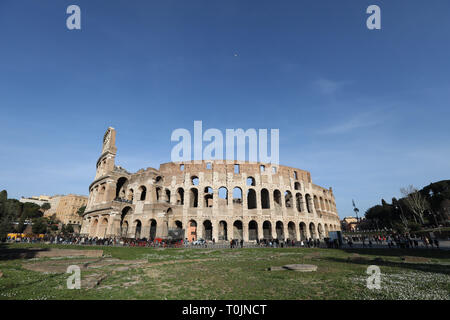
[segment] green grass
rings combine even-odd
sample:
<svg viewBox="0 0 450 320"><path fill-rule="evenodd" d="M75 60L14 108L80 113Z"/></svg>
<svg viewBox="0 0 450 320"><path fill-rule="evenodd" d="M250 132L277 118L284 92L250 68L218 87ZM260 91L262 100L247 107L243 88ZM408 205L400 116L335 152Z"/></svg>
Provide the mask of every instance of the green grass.
<svg viewBox="0 0 450 320"><path fill-rule="evenodd" d="M48 274L27 270L22 267L23 259L0 260L0 270L4 273L0 280L0 299L284 299L450 299L450 252L433 250L369 249L355 249L351 250L287 248L283 249L262 248L254 249L160 249L133 247L128 248L110 247L72 247L78 249L103 249L106 256L125 260L146 259L150 264L133 269L112 272L115 267L109 266L100 269L109 276L97 287L92 289L70 290L65 289L67 274ZM287 271L267 271L268 267L302 262L319 266L317 272L306 273ZM367 267L374 264L381 268L381 290L370 290L366 288ZM29 245L15 244L7 246L6 250L29 247L54 248L72 248L64 245ZM400 258L405 255L418 257L420 262L406 263ZM82 278L99 271L92 269L82 271ZM356 252L360 257L348 261L348 257L354 257ZM33 260L44 261L49 258Z"/></svg>

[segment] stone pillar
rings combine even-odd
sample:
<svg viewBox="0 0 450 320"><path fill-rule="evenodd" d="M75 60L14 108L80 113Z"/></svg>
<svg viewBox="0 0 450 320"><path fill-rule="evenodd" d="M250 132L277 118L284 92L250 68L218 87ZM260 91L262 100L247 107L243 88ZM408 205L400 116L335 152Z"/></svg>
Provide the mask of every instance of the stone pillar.
<svg viewBox="0 0 450 320"><path fill-rule="evenodd" d="M258 229L257 227L258 233L258 239L262 239L264 237L263 230L263 221L258 221Z"/></svg>
<svg viewBox="0 0 450 320"><path fill-rule="evenodd" d="M220 221L216 220L213 220L211 221L212 225L212 238L215 239L216 243L219 239L219 230L220 226L219 225Z"/></svg>
<svg viewBox="0 0 450 320"><path fill-rule="evenodd" d="M197 239L203 238L204 240L203 227L204 229L203 225L203 221L197 221L197 227L196 231L197 235Z"/></svg>
<svg viewBox="0 0 450 320"><path fill-rule="evenodd" d="M272 236L272 238L275 239L277 238L276 225L276 221L274 221L272 222L271 220Z"/></svg>
<svg viewBox="0 0 450 320"><path fill-rule="evenodd" d="M287 223L283 223L283 227L284 239L290 238L289 237L289 232L288 225ZM292 240L291 238L290 240Z"/></svg>
<svg viewBox="0 0 450 320"><path fill-rule="evenodd" d="M243 240L246 242L250 241L249 240L248 223L249 222L243 222L242 226L243 228Z"/></svg>

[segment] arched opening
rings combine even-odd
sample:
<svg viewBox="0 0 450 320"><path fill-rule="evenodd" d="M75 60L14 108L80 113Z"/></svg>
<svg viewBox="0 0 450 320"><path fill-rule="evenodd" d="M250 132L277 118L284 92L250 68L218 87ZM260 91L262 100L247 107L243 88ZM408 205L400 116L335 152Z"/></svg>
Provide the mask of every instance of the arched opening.
<svg viewBox="0 0 450 320"><path fill-rule="evenodd" d="M106 201L105 196L105 191L106 189L104 185L103 184L100 188L99 192L97 198L98 196L98 201L101 202Z"/></svg>
<svg viewBox="0 0 450 320"><path fill-rule="evenodd" d="M155 192L156 196L156 200L159 201L163 200L162 199L162 189L160 187L156 187Z"/></svg>
<svg viewBox="0 0 450 320"><path fill-rule="evenodd" d="M194 220L190 220L188 223L188 233L187 237L189 241L196 241L197 239L197 222Z"/></svg>
<svg viewBox="0 0 450 320"><path fill-rule="evenodd" d="M303 222L301 222L299 226L300 230L300 239L302 240L306 240L307 238L307 231L306 227L307 228L305 223Z"/></svg>
<svg viewBox="0 0 450 320"><path fill-rule="evenodd" d="M294 189L296 190L300 190L301 188L301 186L299 182L295 182L294 185Z"/></svg>
<svg viewBox="0 0 450 320"><path fill-rule="evenodd" d="M286 191L285 194L285 204L286 208L292 208L292 195L290 191Z"/></svg>
<svg viewBox="0 0 450 320"><path fill-rule="evenodd" d="M325 237L328 237L329 233L329 228L327 224L324 225L325 233Z"/></svg>
<svg viewBox="0 0 450 320"><path fill-rule="evenodd" d="M121 226L121 236L127 238L128 233L128 229L129 225L128 226L128 221L124 221Z"/></svg>
<svg viewBox="0 0 450 320"><path fill-rule="evenodd" d="M162 177L161 176L157 176L154 180L154 183L157 184L164 182L163 181Z"/></svg>
<svg viewBox="0 0 450 320"><path fill-rule="evenodd" d="M324 234L322 225L319 223L318 226L318 235L319 239L323 239L324 238Z"/></svg>
<svg viewBox="0 0 450 320"><path fill-rule="evenodd" d="M295 223L291 221L288 224L288 234L289 232L288 238L291 240L296 240L297 236L296 238L296 232Z"/></svg>
<svg viewBox="0 0 450 320"><path fill-rule="evenodd" d="M320 208L323 212L325 209L325 207L324 200L321 196L319 200L320 200Z"/></svg>
<svg viewBox="0 0 450 320"><path fill-rule="evenodd" d="M255 185L255 181L254 177L251 177L251 176L247 178L246 181L246 185L249 186L255 186L256 184Z"/></svg>
<svg viewBox="0 0 450 320"><path fill-rule="evenodd" d="M312 213L311 202L311 196L308 194L305 195L307 209L308 213Z"/></svg>
<svg viewBox="0 0 450 320"><path fill-rule="evenodd" d="M256 193L254 189L248 189L247 196L247 201L248 209L255 209L257 208L256 197Z"/></svg>
<svg viewBox="0 0 450 320"><path fill-rule="evenodd" d="M184 189L182 188L178 188L177 191L177 205L184 205Z"/></svg>
<svg viewBox="0 0 450 320"><path fill-rule="evenodd" d="M90 227L89 234L90 237L95 237L97 235L98 219L95 219L92 223Z"/></svg>
<svg viewBox="0 0 450 320"><path fill-rule="evenodd" d="M156 237L157 227L157 223L155 219L151 219L150 222L150 228L149 235L149 239L153 241Z"/></svg>
<svg viewBox="0 0 450 320"><path fill-rule="evenodd" d="M303 210L303 202L302 195L299 193L297 193L296 196L296 207L298 212L302 212Z"/></svg>
<svg viewBox="0 0 450 320"><path fill-rule="evenodd" d="M168 203L170 203L171 195L171 193L169 189L165 189L166 201Z"/></svg>
<svg viewBox="0 0 450 320"><path fill-rule="evenodd" d="M318 199L316 195L313 196L314 206L315 210L318 211L320 210Z"/></svg>
<svg viewBox="0 0 450 320"><path fill-rule="evenodd" d="M191 188L190 191L190 207L198 207L198 190L195 188Z"/></svg>
<svg viewBox="0 0 450 320"><path fill-rule="evenodd" d="M210 187L205 187L204 192L204 207L208 208L209 207L213 207L213 189Z"/></svg>
<svg viewBox="0 0 450 320"><path fill-rule="evenodd" d="M134 191L133 189L129 189L127 199L128 201L132 202L134 198Z"/></svg>
<svg viewBox="0 0 450 320"><path fill-rule="evenodd" d="M140 199L141 201L145 201L146 200L146 196L147 190L145 186L141 186L139 189L140 193Z"/></svg>
<svg viewBox="0 0 450 320"><path fill-rule="evenodd" d="M253 220L252 219L249 223L248 228L249 241L257 240L258 238L257 222Z"/></svg>
<svg viewBox="0 0 450 320"><path fill-rule="evenodd" d="M242 189L238 187L235 187L233 190L233 204L236 205L242 205Z"/></svg>
<svg viewBox="0 0 450 320"><path fill-rule="evenodd" d="M192 185L196 186L199 185L199 178L197 176L193 176L192 175L191 180Z"/></svg>
<svg viewBox="0 0 450 320"><path fill-rule="evenodd" d="M274 195L274 203L276 207L280 207L281 205L281 192L278 190L274 190L273 197Z"/></svg>
<svg viewBox="0 0 450 320"><path fill-rule="evenodd" d="M127 178L123 177L122 177L118 179L116 185L116 199L125 199L125 192L128 182Z"/></svg>
<svg viewBox="0 0 450 320"><path fill-rule="evenodd" d="M219 224L219 231L218 235L219 239L217 240L228 240L227 233L227 223L224 221L220 221Z"/></svg>
<svg viewBox="0 0 450 320"><path fill-rule="evenodd" d="M210 241L212 240L212 234L213 230L211 221L209 220L205 220L203 223L203 231L204 239Z"/></svg>
<svg viewBox="0 0 450 320"><path fill-rule="evenodd" d="M135 223L135 239L139 239L141 238L141 234L142 224L140 220L136 220Z"/></svg>
<svg viewBox="0 0 450 320"><path fill-rule="evenodd" d="M316 239L317 237L317 236L314 223L311 222L309 226L310 237L313 239Z"/></svg>
<svg viewBox="0 0 450 320"><path fill-rule="evenodd" d="M218 191L218 203L219 207L223 207L228 205L228 191L226 187L220 187Z"/></svg>
<svg viewBox="0 0 450 320"><path fill-rule="evenodd" d="M283 223L281 221L277 221L276 224L276 229L277 239L282 240L284 240L284 234Z"/></svg>
<svg viewBox="0 0 450 320"><path fill-rule="evenodd" d="M131 216L133 212L131 207L127 206L128 207L123 208L121 213L120 230L121 230L120 233L122 236L123 237L127 237L128 231L128 222L126 222L126 226L124 226L125 222L124 223L125 218Z"/></svg>
<svg viewBox="0 0 450 320"><path fill-rule="evenodd" d="M243 226L241 221L240 220L236 220L233 224L233 239L235 239L239 240L243 239Z"/></svg>
<svg viewBox="0 0 450 320"><path fill-rule="evenodd" d="M106 236L107 228L108 224L108 220L107 218L103 218L100 223L98 227L97 237L100 238L105 238Z"/></svg>
<svg viewBox="0 0 450 320"><path fill-rule="evenodd" d="M263 188L261 191L261 205L262 209L269 209L270 207L270 202L269 193L267 189Z"/></svg>
<svg viewBox="0 0 450 320"><path fill-rule="evenodd" d="M263 238L269 240L273 239L272 238L272 226L270 221L264 221L263 224Z"/></svg>

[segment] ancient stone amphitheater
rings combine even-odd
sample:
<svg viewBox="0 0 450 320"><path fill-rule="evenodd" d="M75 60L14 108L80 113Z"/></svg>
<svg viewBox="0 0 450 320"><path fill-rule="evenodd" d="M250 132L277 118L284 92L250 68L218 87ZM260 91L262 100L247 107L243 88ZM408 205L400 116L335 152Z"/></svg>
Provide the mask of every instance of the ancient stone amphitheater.
<svg viewBox="0 0 450 320"><path fill-rule="evenodd" d="M299 169L278 165L237 161L205 161L185 163L169 163L161 164L159 170L152 168L142 169L135 173L130 173L115 164L116 149L115 142L116 131L109 127L103 139L103 151L97 162L96 177L89 187L89 199L83 218L81 233L88 236L101 238L120 237L147 239L161 238L165 239L178 229L184 230L184 237L192 241L197 239L214 240L218 242L233 239L252 241L259 239L290 239L325 238L330 231L341 230L332 189L326 189L312 183L310 173Z"/></svg>

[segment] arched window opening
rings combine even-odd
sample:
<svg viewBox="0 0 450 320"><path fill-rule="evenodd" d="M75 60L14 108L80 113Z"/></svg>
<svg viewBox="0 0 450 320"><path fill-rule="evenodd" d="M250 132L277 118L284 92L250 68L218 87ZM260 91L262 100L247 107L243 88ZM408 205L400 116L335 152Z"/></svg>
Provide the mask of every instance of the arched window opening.
<svg viewBox="0 0 450 320"><path fill-rule="evenodd" d="M255 186L255 178L254 178L250 176L250 177L247 178L246 182L247 186Z"/></svg>
<svg viewBox="0 0 450 320"><path fill-rule="evenodd" d="M209 207L213 207L213 189L210 187L205 187L204 192L204 206L208 208Z"/></svg>
<svg viewBox="0 0 450 320"><path fill-rule="evenodd" d="M258 240L258 237L257 222L253 220L249 222L248 230L249 240L249 241Z"/></svg>
<svg viewBox="0 0 450 320"><path fill-rule="evenodd" d="M270 207L270 201L269 194L268 190L264 188L264 189L261 190L261 205L262 209L269 209Z"/></svg>
<svg viewBox="0 0 450 320"><path fill-rule="evenodd" d="M284 240L284 234L283 223L281 221L277 221L276 224L276 231L277 239L282 240Z"/></svg>
<svg viewBox="0 0 450 320"><path fill-rule="evenodd" d="M272 238L272 226L270 221L264 221L263 226L263 238L267 240L271 240Z"/></svg>
<svg viewBox="0 0 450 320"><path fill-rule="evenodd" d="M295 240L296 238L296 232L295 223L291 221L288 224L288 231L289 233L288 238L291 240Z"/></svg>
<svg viewBox="0 0 450 320"><path fill-rule="evenodd" d="M177 205L184 205L184 189L182 188L178 188L177 193Z"/></svg>
<svg viewBox="0 0 450 320"><path fill-rule="evenodd" d="M227 233L227 223L224 221L220 221L219 224L219 232L218 234L219 240L228 240Z"/></svg>
<svg viewBox="0 0 450 320"><path fill-rule="evenodd" d="M123 177L122 177L118 179L116 186L116 199L125 199L125 191L128 184L128 182L127 178Z"/></svg>
<svg viewBox="0 0 450 320"><path fill-rule="evenodd" d="M157 223L155 219L151 219L150 222L150 226L149 239L153 241L155 239L156 235L157 227Z"/></svg>
<svg viewBox="0 0 450 320"><path fill-rule="evenodd" d="M233 224L233 239L235 239L239 240L243 239L243 226L241 221L240 220L236 220Z"/></svg>
<svg viewBox="0 0 450 320"><path fill-rule="evenodd" d="M141 186L139 190L140 190L140 199L141 201L145 201L146 199L146 193L147 191L145 186Z"/></svg>
<svg viewBox="0 0 450 320"><path fill-rule="evenodd" d="M204 232L203 231L204 238L205 240L210 241L212 240L212 235L213 229L212 224L210 220L205 220L203 224Z"/></svg>
<svg viewBox="0 0 450 320"><path fill-rule="evenodd" d="M191 179L192 185L196 186L199 185L199 178L196 176L192 176Z"/></svg>
<svg viewBox="0 0 450 320"><path fill-rule="evenodd" d="M286 191L285 194L285 204L286 208L292 208L292 195L290 191Z"/></svg>
<svg viewBox="0 0 450 320"><path fill-rule="evenodd" d="M256 209L257 207L256 193L254 189L249 189L247 193L247 201L248 209Z"/></svg>
<svg viewBox="0 0 450 320"><path fill-rule="evenodd" d="M222 206L227 206L228 204L228 191L226 187L220 187L218 193L218 198L219 202L218 203L219 207Z"/></svg>
<svg viewBox="0 0 450 320"><path fill-rule="evenodd" d="M166 202L169 203L170 203L171 197L171 193L169 189L165 189L166 198Z"/></svg>
<svg viewBox="0 0 450 320"><path fill-rule="evenodd" d="M233 190L233 204L240 205L242 205L243 200L242 197L242 189L238 187L235 187Z"/></svg>
<svg viewBox="0 0 450 320"><path fill-rule="evenodd" d="M278 190L274 190L274 195L273 193L274 198L274 202L276 206L280 207L281 205L281 192Z"/></svg>
<svg viewBox="0 0 450 320"><path fill-rule="evenodd" d="M191 190L190 188L190 207L198 207L198 190L196 188L192 188Z"/></svg>

